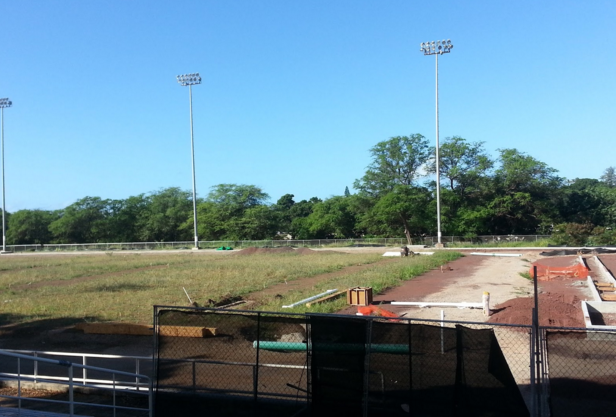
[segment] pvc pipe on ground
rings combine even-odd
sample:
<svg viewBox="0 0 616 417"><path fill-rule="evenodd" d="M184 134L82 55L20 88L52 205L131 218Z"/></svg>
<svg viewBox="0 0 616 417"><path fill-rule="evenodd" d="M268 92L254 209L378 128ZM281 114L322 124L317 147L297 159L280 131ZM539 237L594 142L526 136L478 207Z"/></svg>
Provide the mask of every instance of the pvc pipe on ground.
<svg viewBox="0 0 616 417"><path fill-rule="evenodd" d="M373 344L367 345L363 344L337 343L329 343L327 344L319 344L319 348L327 351L346 352L352 352L363 351L368 346L371 352L382 353L390 353L409 354L409 345L391 344ZM258 347L265 350L292 351L304 351L312 349L312 344L308 343L292 342L256 341L253 341L253 349Z"/></svg>
<svg viewBox="0 0 616 417"><path fill-rule="evenodd" d="M484 256L503 257L520 257L523 255L519 254L506 254L488 253L484 253L472 252L474 253L470 253L470 255Z"/></svg>
<svg viewBox="0 0 616 417"><path fill-rule="evenodd" d="M443 302L391 302L391 305L411 306L424 307L446 307L469 308L478 308L482 309L484 305L481 303L473 303L463 302L459 303Z"/></svg>
<svg viewBox="0 0 616 417"><path fill-rule="evenodd" d="M337 289L330 289L323 293L304 299L290 305L283 305L282 308L292 308L301 304L317 299L332 293L338 291Z"/></svg>

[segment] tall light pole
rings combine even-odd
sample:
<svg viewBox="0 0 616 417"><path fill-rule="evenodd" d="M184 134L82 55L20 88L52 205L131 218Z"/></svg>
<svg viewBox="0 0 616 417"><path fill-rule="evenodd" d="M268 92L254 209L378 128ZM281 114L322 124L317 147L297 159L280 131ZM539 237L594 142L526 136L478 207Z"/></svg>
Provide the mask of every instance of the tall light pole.
<svg viewBox="0 0 616 417"><path fill-rule="evenodd" d="M5 253L7 252L6 247L6 234L5 232L6 228L5 215L6 211L5 204L5 186L4 163L4 108L11 107L12 103L8 98L2 98L0 101L0 141L1 145L2 179L2 252Z"/></svg>
<svg viewBox="0 0 616 417"><path fill-rule="evenodd" d="M425 42L420 45L420 51L424 53L424 55L435 55L436 59L436 151L435 155L436 161L436 180L437 216L437 238L438 240L437 247L443 247L442 241L441 224L440 195L440 169L439 164L440 160L439 151L439 115L438 92L438 56L446 53L450 53L453 46L450 40L448 40Z"/></svg>
<svg viewBox="0 0 616 417"><path fill-rule="evenodd" d="M197 85L201 83L201 78L198 72L190 74L178 75L177 80L180 85L189 87L190 122L191 142L192 172L193 203L194 223L194 236L195 250L199 250L197 226L197 210L195 170L194 145L193 128L192 105L192 85Z"/></svg>

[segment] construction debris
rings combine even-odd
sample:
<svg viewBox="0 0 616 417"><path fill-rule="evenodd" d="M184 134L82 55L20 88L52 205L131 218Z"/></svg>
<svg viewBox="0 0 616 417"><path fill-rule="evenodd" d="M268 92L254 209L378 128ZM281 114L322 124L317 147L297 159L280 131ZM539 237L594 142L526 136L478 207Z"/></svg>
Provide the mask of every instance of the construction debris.
<svg viewBox="0 0 616 417"><path fill-rule="evenodd" d="M383 317L394 318L400 317L392 312L384 309L379 306L371 305L366 306L362 306L358 307L358 313L355 314L357 315L371 316L371 315Z"/></svg>
<svg viewBox="0 0 616 417"><path fill-rule="evenodd" d="M339 290L335 289L330 289L325 292L299 301L290 305L283 305L282 308L292 308L297 306L301 304L309 302L333 293Z"/></svg>
<svg viewBox="0 0 616 417"><path fill-rule="evenodd" d="M348 291L344 290L343 291L339 291L323 298L318 299L308 303L306 303L306 307L311 307L312 305L319 304L324 302L333 300L339 298L347 293L347 292Z"/></svg>
<svg viewBox="0 0 616 417"><path fill-rule="evenodd" d="M81 330L86 334L128 335L143 336L152 336L154 328L150 325L144 325L128 323L79 323L75 325L75 329ZM163 325L158 327L158 333L160 336L177 337L195 337L199 338L215 336L217 328L186 326L171 326Z"/></svg>

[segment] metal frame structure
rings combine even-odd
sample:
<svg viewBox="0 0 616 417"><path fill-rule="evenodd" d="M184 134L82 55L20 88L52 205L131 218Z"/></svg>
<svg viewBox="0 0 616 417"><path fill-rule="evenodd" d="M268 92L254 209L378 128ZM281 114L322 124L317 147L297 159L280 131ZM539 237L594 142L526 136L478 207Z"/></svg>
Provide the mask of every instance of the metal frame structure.
<svg viewBox="0 0 616 417"><path fill-rule="evenodd" d="M420 44L420 51L424 53L424 55L435 55L436 59L436 155L435 153L436 164L437 216L437 229L438 245L442 247L441 236L441 218L440 195L440 174L439 135L439 118L438 69L438 56L446 53L450 53L453 45L449 39L447 40L426 42Z"/></svg>
<svg viewBox="0 0 616 417"><path fill-rule="evenodd" d="M190 121L191 143L192 173L193 204L194 222L194 249L198 250L199 248L197 226L196 190L195 169L194 146L193 123L192 100L192 85L196 85L200 84L202 79L198 73L193 73L189 74L179 75L176 78L178 82L181 86L188 86L189 88Z"/></svg>

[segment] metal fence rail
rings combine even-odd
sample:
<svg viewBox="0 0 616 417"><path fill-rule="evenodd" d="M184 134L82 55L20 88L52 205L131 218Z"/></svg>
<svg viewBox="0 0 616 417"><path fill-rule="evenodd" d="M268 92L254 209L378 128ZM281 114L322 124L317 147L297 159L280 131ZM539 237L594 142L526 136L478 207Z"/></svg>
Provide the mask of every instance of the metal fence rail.
<svg viewBox="0 0 616 417"><path fill-rule="evenodd" d="M99 415L96 410L105 410L104 415L111 411L114 416L124 415L145 416L153 417L152 386L151 378L145 375L85 365L76 364L65 360L56 360L0 350L0 356L3 360L3 372L0 372L0 379L3 383L16 385L17 395L0 395L4 400L8 402L8 406L17 409L19 415L23 409L24 415L33 404L43 403L60 407L71 416L76 415L78 410L85 410L90 415ZM67 388L67 398L60 398L54 395L50 398L37 396L33 397L25 395L24 391L29 384L44 386L49 383L54 386L63 385ZM22 369L25 363L47 364L64 371L66 377L33 375ZM75 375L75 370L81 370L84 376L87 371L103 373L110 375L109 383L82 383ZM79 401L76 396L79 389L87 389L91 390L90 396L97 392L111 394L111 403L105 401L93 402L89 400L85 401ZM6 361L13 358L15 365L15 372L8 372ZM133 400L123 401L127 393L138 396ZM118 378L122 376L133 382L132 386L126 386L127 380L122 381ZM142 405L137 405L139 397L147 399ZM123 395L121 401L119 394Z"/></svg>
<svg viewBox="0 0 616 417"><path fill-rule="evenodd" d="M69 361L75 365L80 365L74 370L73 378L83 384L105 386L121 385L122 389L148 390L148 383L144 383L138 375L144 374L151 378L153 373L152 364L152 357L83 353L52 351L41 351L4 349L4 351L39 358ZM21 374L30 377L35 384L41 378L52 380L66 380L66 378L59 376L58 369L48 365L48 363L33 360L21 365ZM105 379L106 372L89 371L90 367L121 370L125 373L117 374L115 380ZM5 365L2 370L9 372L10 368Z"/></svg>
<svg viewBox="0 0 616 417"><path fill-rule="evenodd" d="M224 247L239 249L249 247L326 247L391 246L399 246L408 244L405 238L358 238L356 239L339 239L281 240L200 241L198 246L202 249L214 249ZM51 244L7 245L7 250L16 252L91 251L140 250L169 250L192 249L194 242L190 241L181 241L179 242L123 242L68 244ZM531 243L550 238L550 235L488 235L486 236L467 237L459 236L442 236L442 242L446 244L489 244L495 246L518 242L526 242ZM435 236L413 237L413 244L433 246L438 240Z"/></svg>

